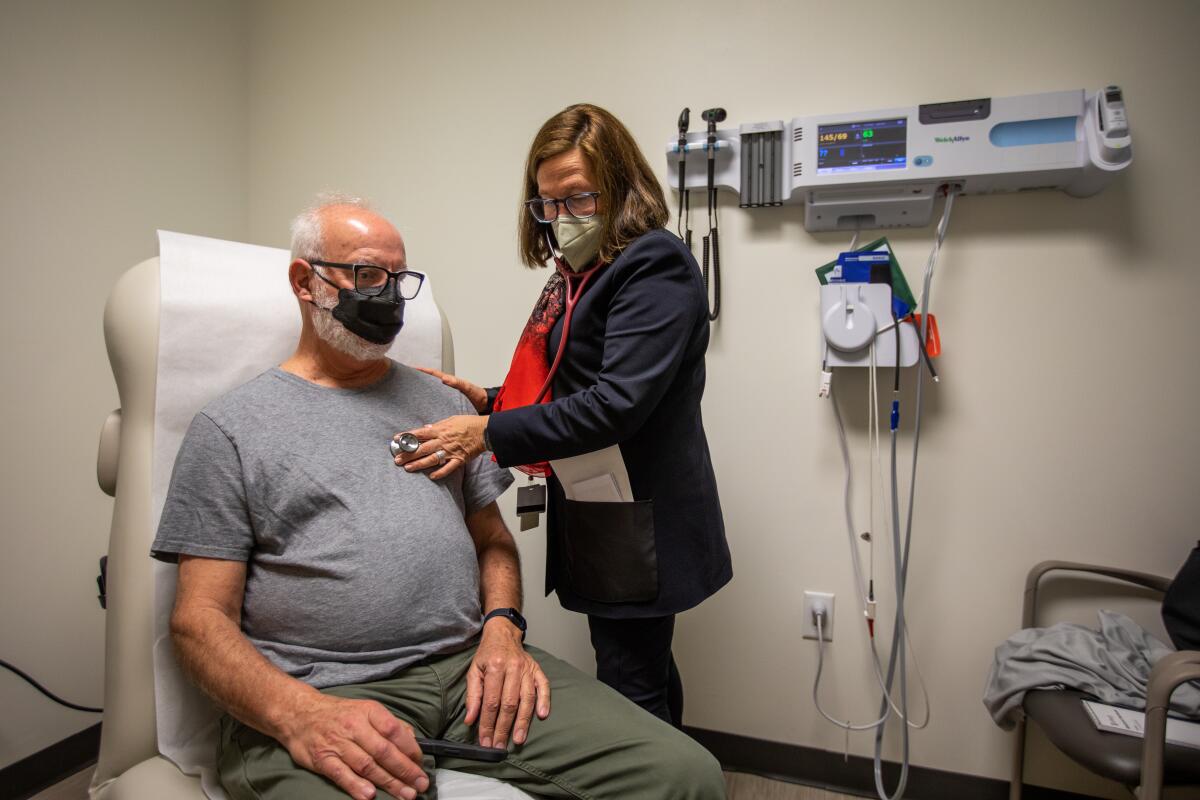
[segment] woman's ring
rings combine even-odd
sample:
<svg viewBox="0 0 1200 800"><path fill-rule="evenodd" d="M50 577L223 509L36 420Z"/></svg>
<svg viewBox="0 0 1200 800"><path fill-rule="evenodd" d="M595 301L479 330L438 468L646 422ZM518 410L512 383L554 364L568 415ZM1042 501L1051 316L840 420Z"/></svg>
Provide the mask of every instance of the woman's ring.
<svg viewBox="0 0 1200 800"><path fill-rule="evenodd" d="M435 452L439 467L445 463L446 459L446 452L440 449Z"/></svg>

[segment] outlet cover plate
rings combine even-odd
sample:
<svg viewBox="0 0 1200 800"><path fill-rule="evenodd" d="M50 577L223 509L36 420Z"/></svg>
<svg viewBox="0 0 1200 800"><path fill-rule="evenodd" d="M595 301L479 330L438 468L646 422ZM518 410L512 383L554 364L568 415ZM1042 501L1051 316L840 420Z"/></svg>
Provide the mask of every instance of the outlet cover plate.
<svg viewBox="0 0 1200 800"><path fill-rule="evenodd" d="M823 641L831 643L834 623L834 594L815 591L805 591L804 596L802 614L802 638L814 640L818 639L817 628L813 618L813 609L822 606L825 610L825 618L822 624Z"/></svg>

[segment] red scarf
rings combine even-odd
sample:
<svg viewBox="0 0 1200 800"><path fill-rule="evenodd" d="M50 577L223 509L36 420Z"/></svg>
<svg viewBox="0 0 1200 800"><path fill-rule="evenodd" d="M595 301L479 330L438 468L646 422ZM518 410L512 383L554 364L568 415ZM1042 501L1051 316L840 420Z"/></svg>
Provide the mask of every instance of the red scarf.
<svg viewBox="0 0 1200 800"><path fill-rule="evenodd" d="M508 373L493 403L493 412L548 402L553 399L551 380L564 351L569 333L570 313L588 281L604 264L599 264L578 275L580 279L568 303L568 279L563 268L556 268L544 287L522 332L515 350ZM550 363L549 334L565 310L569 315L554 362ZM544 461L516 467L520 471L533 476L548 477L551 473L549 462Z"/></svg>

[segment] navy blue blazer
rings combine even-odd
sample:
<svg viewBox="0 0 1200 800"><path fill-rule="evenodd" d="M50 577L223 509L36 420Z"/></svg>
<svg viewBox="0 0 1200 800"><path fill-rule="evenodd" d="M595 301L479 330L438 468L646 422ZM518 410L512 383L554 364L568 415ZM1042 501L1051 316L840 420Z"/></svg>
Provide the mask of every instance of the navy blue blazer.
<svg viewBox="0 0 1200 800"><path fill-rule="evenodd" d="M709 327L707 299L698 265L681 240L661 228L640 236L589 282L575 308L566 351L553 383L553 402L492 413L487 434L499 464L509 466L580 455L617 444L625 460L635 503L589 503L566 500L557 479L550 478L548 495L546 592L556 591L565 609L616 618L664 616L693 607L731 580L732 569L715 478L701 416ZM548 358L556 351L562 336L562 318L551 332Z"/></svg>

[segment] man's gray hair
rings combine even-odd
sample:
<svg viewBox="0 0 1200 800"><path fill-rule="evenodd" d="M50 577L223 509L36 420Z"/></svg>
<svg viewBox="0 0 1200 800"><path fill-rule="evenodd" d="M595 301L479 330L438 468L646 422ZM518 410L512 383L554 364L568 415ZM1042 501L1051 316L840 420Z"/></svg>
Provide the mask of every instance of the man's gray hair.
<svg viewBox="0 0 1200 800"><path fill-rule="evenodd" d="M291 258L308 260L324 258L324 239L321 218L321 212L331 207L348 206L369 210L374 210L370 201L362 197L338 192L323 192L318 194L313 203L293 219L291 226Z"/></svg>

